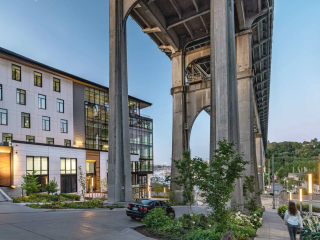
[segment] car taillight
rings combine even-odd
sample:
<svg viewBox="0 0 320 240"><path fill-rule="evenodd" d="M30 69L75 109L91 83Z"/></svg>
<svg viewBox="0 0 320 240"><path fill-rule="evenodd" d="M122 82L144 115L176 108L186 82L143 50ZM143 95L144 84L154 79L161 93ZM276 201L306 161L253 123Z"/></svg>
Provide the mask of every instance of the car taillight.
<svg viewBox="0 0 320 240"><path fill-rule="evenodd" d="M127 207L129 210L131 207L129 203Z"/></svg>
<svg viewBox="0 0 320 240"><path fill-rule="evenodd" d="M171 209L174 211L174 208Z"/></svg>
<svg viewBox="0 0 320 240"><path fill-rule="evenodd" d="M146 207L141 207L140 210L143 211L148 211L148 208Z"/></svg>

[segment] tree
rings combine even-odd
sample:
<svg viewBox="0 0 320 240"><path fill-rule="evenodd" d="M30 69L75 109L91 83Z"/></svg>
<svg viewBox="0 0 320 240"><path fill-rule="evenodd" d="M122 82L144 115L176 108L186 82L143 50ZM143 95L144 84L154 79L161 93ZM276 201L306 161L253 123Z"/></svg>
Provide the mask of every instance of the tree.
<svg viewBox="0 0 320 240"><path fill-rule="evenodd" d="M154 186L153 190L158 197L159 194L162 190L163 189L161 184L158 182L156 182L155 184L155 188Z"/></svg>
<svg viewBox="0 0 320 240"><path fill-rule="evenodd" d="M84 201L85 201L86 191L86 174L82 171L82 167L80 165L78 168L79 172L78 170L78 180L81 187L81 191L80 193L82 196Z"/></svg>
<svg viewBox="0 0 320 240"><path fill-rule="evenodd" d="M218 149L214 150L214 155L211 162L209 171L202 172L203 176L201 181L200 188L203 192L201 195L206 198L206 201L212 209L212 217L216 222L220 230L224 230L228 224L230 216L227 204L231 199L235 186L235 180L241 177L242 173L245 169L245 165L249 163L243 159L242 155L236 153L235 147L235 143L230 143L225 140L218 142Z"/></svg>
<svg viewBox="0 0 320 240"><path fill-rule="evenodd" d="M57 183L55 178L49 182L45 187L45 188L48 193L48 196L51 192L52 194L57 192L59 190L58 187L58 183Z"/></svg>
<svg viewBox="0 0 320 240"><path fill-rule="evenodd" d="M200 158L195 158L191 159L191 153L186 150L183 154L183 159L178 160L174 160L175 166L178 172L179 176L172 179L172 183L173 182L183 187L182 195L185 203L186 202L189 210L192 214L192 205L194 201L194 196L193 191L195 186L199 185L201 181L205 171L208 169L208 165Z"/></svg>
<svg viewBox="0 0 320 240"><path fill-rule="evenodd" d="M22 175L23 180L24 180L22 184L21 183L21 188L24 190L26 190L26 195L28 196L32 193L34 193L39 192L41 184L38 183L38 176L35 175L36 171L33 171L31 175L28 171L27 175Z"/></svg>
<svg viewBox="0 0 320 240"><path fill-rule="evenodd" d="M282 178L287 176L288 174L288 172L285 168L281 167L277 172L279 178Z"/></svg>

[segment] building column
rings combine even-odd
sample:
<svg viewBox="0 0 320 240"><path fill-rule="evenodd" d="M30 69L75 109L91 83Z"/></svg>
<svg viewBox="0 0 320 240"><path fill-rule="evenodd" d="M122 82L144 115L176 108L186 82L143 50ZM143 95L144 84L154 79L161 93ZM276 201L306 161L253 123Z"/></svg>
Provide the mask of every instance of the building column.
<svg viewBox="0 0 320 240"><path fill-rule="evenodd" d="M175 53L172 58L172 86L171 92L173 99L173 118L172 141L172 156L171 173L171 177L174 178L179 175L175 167L174 160L178 160L183 158L183 151L189 150L188 143L188 135L185 128L186 118L186 97L185 92L186 88L185 83L185 78L184 55L181 53ZM176 202L183 202L182 191L182 187L176 184L171 182L171 188L174 192Z"/></svg>
<svg viewBox="0 0 320 240"><path fill-rule="evenodd" d="M258 172L259 180L259 188L264 191L264 186L263 186L264 181L263 168L263 147L262 134L255 134L256 152L256 156Z"/></svg>
<svg viewBox="0 0 320 240"><path fill-rule="evenodd" d="M126 24L123 18L123 0L109 0L109 84L109 134L108 187L108 200L111 202L128 201L132 201L131 168L130 158L129 129L128 90L127 67Z"/></svg>
<svg viewBox="0 0 320 240"><path fill-rule="evenodd" d="M211 0L211 25L210 29L211 33L211 74L212 78L211 83L211 114L210 137L210 160L212 160L218 141L225 139L230 142L235 143L235 148L239 151L239 127L237 82L236 61L235 38L234 15L234 7L233 0ZM236 186L233 194L233 198L228 206L234 206L234 203L243 203L243 196L241 178L236 181Z"/></svg>

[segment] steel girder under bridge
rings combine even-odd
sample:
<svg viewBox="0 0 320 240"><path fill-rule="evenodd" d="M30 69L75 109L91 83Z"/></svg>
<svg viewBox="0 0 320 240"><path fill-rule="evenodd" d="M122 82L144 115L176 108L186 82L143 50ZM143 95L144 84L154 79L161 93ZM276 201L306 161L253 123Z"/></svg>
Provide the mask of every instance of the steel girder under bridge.
<svg viewBox="0 0 320 240"><path fill-rule="evenodd" d="M126 122L127 110L121 107L127 100L126 25L126 20L130 16L139 24L142 29L172 61L172 86L171 93L173 97L173 140L172 159L178 159L182 157L182 151L189 149L189 138L192 125L188 127L188 112L187 105L188 101L197 101L197 99L187 99L188 93L193 84L200 84L209 80L212 84L206 84L210 89L210 101L204 101L199 106L199 111L206 109L211 115L210 136L210 156L212 156L218 140L226 139L237 144L239 151L244 152L246 158L253 162L246 170L247 175L254 174L258 178L258 168L262 174L264 149L267 143L269 99L270 89L270 68L272 44L273 0L116 0L110 0L110 113L109 136L110 140L109 153L109 178L110 199L114 201L124 201L130 199L130 180L128 181L130 167L127 160L129 149L126 139L129 131ZM233 201L242 203L242 182L238 179ZM179 186L172 185L176 192L177 200L181 200L181 190ZM172 177L178 175L173 164L172 169Z"/></svg>

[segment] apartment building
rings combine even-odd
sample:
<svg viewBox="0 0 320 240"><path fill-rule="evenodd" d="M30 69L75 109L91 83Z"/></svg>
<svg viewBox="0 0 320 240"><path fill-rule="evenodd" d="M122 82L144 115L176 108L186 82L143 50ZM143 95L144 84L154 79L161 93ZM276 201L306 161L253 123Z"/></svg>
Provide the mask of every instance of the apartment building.
<svg viewBox="0 0 320 240"><path fill-rule="evenodd" d="M54 178L58 183L61 192L70 193L75 193L81 190L78 180L80 166L87 177L87 191L91 191L92 182L94 191L101 191L100 180L107 178L108 168L108 151L109 89L103 86L32 60L2 48L0 48L0 132L2 139L0 150L0 187L8 187L16 189L16 193L21 194L22 175L35 171L41 186L41 191L45 191L45 185ZM151 103L129 96L128 103L129 113L131 153L130 158L132 169L132 181L135 197L148 196L149 192L150 175L153 171L153 120L149 117L140 114L141 110L152 105Z"/></svg>

